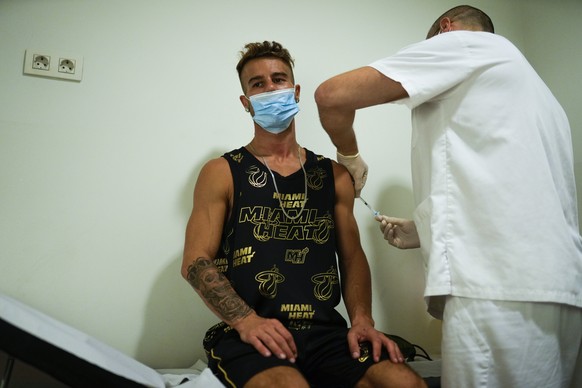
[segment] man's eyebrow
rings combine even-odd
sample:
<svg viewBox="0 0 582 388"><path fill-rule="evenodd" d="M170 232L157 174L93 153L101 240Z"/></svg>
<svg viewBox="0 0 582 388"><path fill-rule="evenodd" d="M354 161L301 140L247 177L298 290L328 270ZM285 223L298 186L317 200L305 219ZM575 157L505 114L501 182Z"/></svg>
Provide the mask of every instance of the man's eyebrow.
<svg viewBox="0 0 582 388"><path fill-rule="evenodd" d="M261 75L257 75L257 76L252 77L247 81L247 85L253 85L251 84L257 81L262 80L265 78L265 77ZM269 77L281 77L288 78L289 76L290 75L286 72L274 72L269 75Z"/></svg>
<svg viewBox="0 0 582 388"><path fill-rule="evenodd" d="M248 86L249 85L250 85L255 82L260 80L264 79L264 77L260 75L252 77L247 81Z"/></svg>
<svg viewBox="0 0 582 388"><path fill-rule="evenodd" d="M276 72L271 74L271 77L288 77L288 74L285 72Z"/></svg>

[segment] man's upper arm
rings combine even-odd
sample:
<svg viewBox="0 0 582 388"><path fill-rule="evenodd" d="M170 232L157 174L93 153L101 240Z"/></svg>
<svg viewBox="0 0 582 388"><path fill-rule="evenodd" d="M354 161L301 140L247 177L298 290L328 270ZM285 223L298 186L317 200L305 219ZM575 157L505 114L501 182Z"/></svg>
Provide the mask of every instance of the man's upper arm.
<svg viewBox="0 0 582 388"><path fill-rule="evenodd" d="M369 266L361 244L357 223L353 213L354 199L354 189L350 175L344 166L334 163L334 175L336 182L336 198L335 215L338 252L342 282L342 287L345 306L352 324L364 322L373 326L373 320L371 316L371 278Z"/></svg>
<svg viewBox="0 0 582 388"><path fill-rule="evenodd" d="M185 240L183 269L187 268L192 261L199 257L213 259L217 252L222 234L222 230L231 206L232 190L232 176L227 161L223 158L218 158L210 161L203 167L198 177L194 191L193 206L192 212L187 226Z"/></svg>
<svg viewBox="0 0 582 388"><path fill-rule="evenodd" d="M353 258L363 251L361 247L359 233L357 223L354 216L353 211L355 197L354 188L350 174L343 166L333 162L336 195L335 214L336 231L337 235L340 260L349 260Z"/></svg>

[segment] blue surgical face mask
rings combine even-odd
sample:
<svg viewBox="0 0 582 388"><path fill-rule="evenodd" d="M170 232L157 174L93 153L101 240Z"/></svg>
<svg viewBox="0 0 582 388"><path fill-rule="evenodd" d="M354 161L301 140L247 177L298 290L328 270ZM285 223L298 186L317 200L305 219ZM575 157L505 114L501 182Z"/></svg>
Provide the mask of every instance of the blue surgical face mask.
<svg viewBox="0 0 582 388"><path fill-rule="evenodd" d="M299 109L295 99L295 88L283 89L257 94L247 98L250 102L253 108L254 113L253 120L261 127L270 133L277 134L282 132L288 128L295 115L298 113Z"/></svg>

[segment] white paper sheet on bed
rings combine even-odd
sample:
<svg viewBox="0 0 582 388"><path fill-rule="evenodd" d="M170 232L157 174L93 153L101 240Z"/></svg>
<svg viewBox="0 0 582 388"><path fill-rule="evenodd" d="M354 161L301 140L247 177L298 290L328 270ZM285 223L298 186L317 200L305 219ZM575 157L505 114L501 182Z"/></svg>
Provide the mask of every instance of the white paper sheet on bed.
<svg viewBox="0 0 582 388"><path fill-rule="evenodd" d="M12 325L61 349L105 370L147 387L162 388L178 386L182 388L205 387L224 387L202 362L195 364L195 369L180 370L182 375L160 373L115 349L84 333L44 314L6 295L0 294L0 318Z"/></svg>

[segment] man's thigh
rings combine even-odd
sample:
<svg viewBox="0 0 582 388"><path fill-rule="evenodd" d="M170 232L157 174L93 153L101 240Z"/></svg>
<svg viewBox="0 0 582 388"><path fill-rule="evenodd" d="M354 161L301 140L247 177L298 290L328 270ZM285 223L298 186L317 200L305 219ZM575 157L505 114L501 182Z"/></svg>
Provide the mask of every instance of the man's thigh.
<svg viewBox="0 0 582 388"><path fill-rule="evenodd" d="M395 364L388 360L384 360L375 364L368 369L362 378L355 386L357 388L366 388L371 387L375 388L386 387L424 387L426 382L413 370L405 363Z"/></svg>
<svg viewBox="0 0 582 388"><path fill-rule="evenodd" d="M369 369L376 364L373 359L371 344L367 342L360 344L360 358L354 359L351 355L347 341L348 328L317 327L309 334L305 349L298 361L302 371L308 380L312 387L354 387L364 376ZM380 360L387 360L389 356L387 350L383 347Z"/></svg>
<svg viewBox="0 0 582 388"><path fill-rule="evenodd" d="M284 366L278 366L260 372L254 376L245 384L244 388L265 387L282 387L305 388L309 388L309 385L301 373L295 368Z"/></svg>
<svg viewBox="0 0 582 388"><path fill-rule="evenodd" d="M256 377L262 374L262 379L267 379L280 374L289 377L302 375L298 372L296 366L287 360L281 360L274 356L266 357L262 355L251 345L242 342L236 332L233 330L227 333L215 343L213 347L207 350L208 360L208 365L218 379L227 387L242 387ZM278 374L272 374L272 371L264 375L262 372L278 368L282 368ZM256 383L262 380L253 380Z"/></svg>

